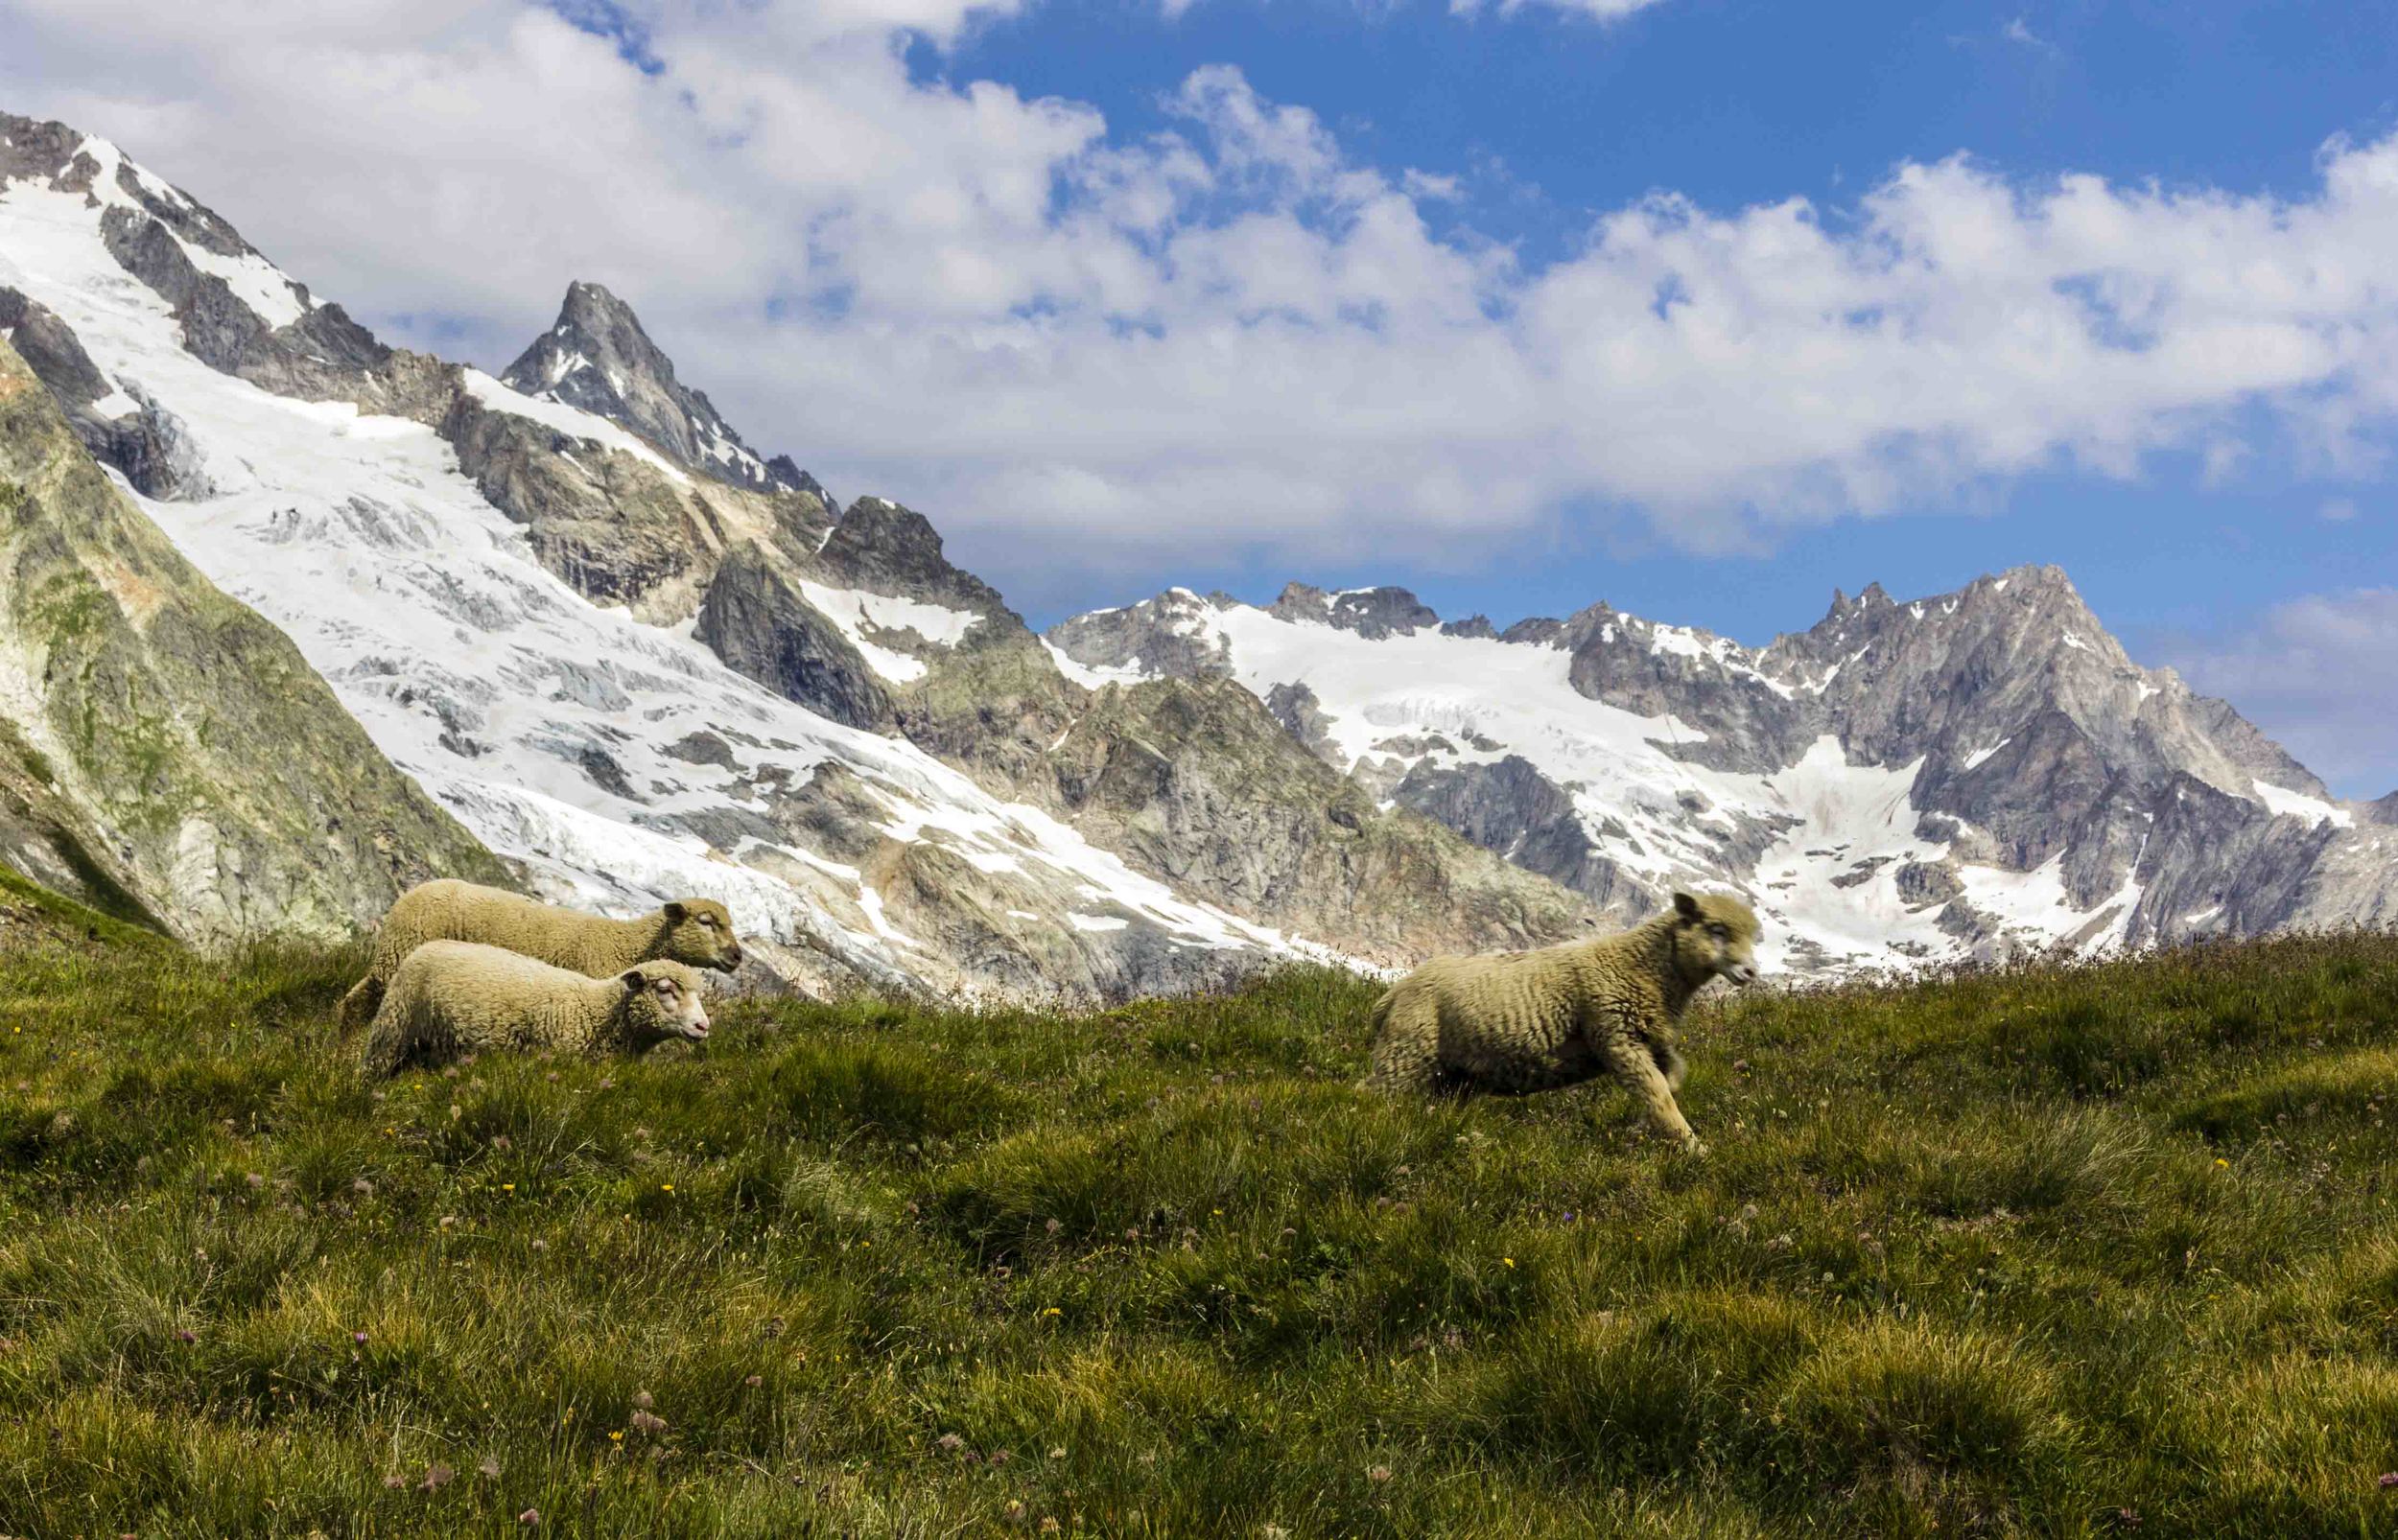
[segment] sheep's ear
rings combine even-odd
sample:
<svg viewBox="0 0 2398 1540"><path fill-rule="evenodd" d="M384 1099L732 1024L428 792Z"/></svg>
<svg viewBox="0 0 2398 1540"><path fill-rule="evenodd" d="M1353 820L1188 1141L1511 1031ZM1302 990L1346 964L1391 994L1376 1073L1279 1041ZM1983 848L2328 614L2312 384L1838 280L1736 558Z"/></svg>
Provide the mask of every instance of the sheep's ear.
<svg viewBox="0 0 2398 1540"><path fill-rule="evenodd" d="M1673 895L1674 907L1678 916L1684 921L1696 921L1700 916L1700 907L1698 899L1688 892L1678 890Z"/></svg>
<svg viewBox="0 0 2398 1540"><path fill-rule="evenodd" d="M639 968L628 969L622 976L621 981L628 990L639 991L645 986L645 977Z"/></svg>
<svg viewBox="0 0 2398 1540"><path fill-rule="evenodd" d="M684 903L678 900L670 900L664 905L663 913L670 922L679 923L685 919L688 911Z"/></svg>

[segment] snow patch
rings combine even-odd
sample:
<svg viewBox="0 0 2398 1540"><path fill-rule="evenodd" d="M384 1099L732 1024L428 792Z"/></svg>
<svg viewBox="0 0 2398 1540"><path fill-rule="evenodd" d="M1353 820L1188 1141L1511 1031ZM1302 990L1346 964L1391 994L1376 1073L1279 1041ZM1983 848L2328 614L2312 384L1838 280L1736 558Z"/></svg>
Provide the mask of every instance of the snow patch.
<svg viewBox="0 0 2398 1540"><path fill-rule="evenodd" d="M299 319L307 312L293 282L264 259L251 252L229 256L174 236L196 268L223 280L234 295L271 328L279 329Z"/></svg>
<svg viewBox="0 0 2398 1540"><path fill-rule="evenodd" d="M2316 825L2327 822L2339 828L2353 828L2355 821L2351 813L2319 799L2260 781L2252 781L2252 794L2275 816L2296 816Z"/></svg>
<svg viewBox="0 0 2398 1540"><path fill-rule="evenodd" d="M982 618L979 614L955 610L917 600L835 588L804 579L798 584L807 602L835 623L879 675L895 683L909 683L924 676L929 667L922 660L870 640L866 631L913 631L930 644L947 647L956 644Z"/></svg>
<svg viewBox="0 0 2398 1540"><path fill-rule="evenodd" d="M680 484L691 485L691 478L636 436L604 418L552 399L528 395L471 366L462 370L463 383L471 395L492 409L532 420L568 435L597 442L611 451L626 454L644 461Z"/></svg>
<svg viewBox="0 0 2398 1540"><path fill-rule="evenodd" d="M1137 666L1112 666L1084 665L1045 639L1044 644L1060 672L1070 681L1093 690L1112 685L1132 686L1155 676Z"/></svg>

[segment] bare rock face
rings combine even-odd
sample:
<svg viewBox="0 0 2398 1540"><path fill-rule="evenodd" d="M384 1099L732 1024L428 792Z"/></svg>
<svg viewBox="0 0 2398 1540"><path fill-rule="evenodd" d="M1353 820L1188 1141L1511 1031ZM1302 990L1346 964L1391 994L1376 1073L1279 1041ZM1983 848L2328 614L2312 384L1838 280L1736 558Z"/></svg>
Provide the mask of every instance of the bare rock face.
<svg viewBox="0 0 2398 1540"><path fill-rule="evenodd" d="M629 455L602 453L597 445L526 417L492 408L463 390L454 393L439 431L457 449L460 465L493 504L524 526L542 562L576 590L598 602L620 604L663 617L687 611L715 556L693 501L670 480Z"/></svg>
<svg viewBox="0 0 2398 1540"><path fill-rule="evenodd" d="M815 610L764 551L747 546L734 552L717 571L699 613L696 635L732 667L812 711L847 725L877 731L889 729L895 718L892 701L858 650L831 620Z"/></svg>
<svg viewBox="0 0 2398 1540"><path fill-rule="evenodd" d="M529 344L503 376L505 383L527 395L575 406L630 430L683 465L735 485L757 491L801 491L826 502L823 488L784 455L764 460L751 451L703 393L678 383L672 362L650 340L631 308L600 284L579 281L570 285L555 325Z"/></svg>
<svg viewBox="0 0 2398 1540"><path fill-rule="evenodd" d="M1536 645L1556 645L1564 640L1567 622L1545 617L1531 617L1516 621L1499 634L1499 640L1509 642Z"/></svg>
<svg viewBox="0 0 2398 1540"><path fill-rule="evenodd" d="M44 384L62 408L70 412L88 408L110 393L114 385L90 359L70 328L46 307L12 288L0 287L0 328L22 360Z"/></svg>
<svg viewBox="0 0 2398 1540"><path fill-rule="evenodd" d="M1288 733L1313 755L1337 768L1346 768L1327 730L1328 724L1312 690L1304 684L1286 683L1275 686L1267 694L1264 703L1269 712Z"/></svg>
<svg viewBox="0 0 2398 1540"><path fill-rule="evenodd" d="M1672 721L1661 739L1678 757L1719 770L1763 773L1795 761L1821 730L1819 714L1755 667L1739 645L1704 632L1659 624L1619 613L1604 602L1577 614L1552 636L1540 634L1540 641L1570 652L1569 682L1579 693L1642 715ZM1511 627L1510 640L1526 640Z"/></svg>
<svg viewBox="0 0 2398 1540"><path fill-rule="evenodd" d="M120 470L143 495L165 502L204 497L212 490L198 448L177 417L151 398L136 381L111 382L91 360L71 329L46 307L12 289L0 287L0 330L59 404L73 431L95 459Z"/></svg>
<svg viewBox="0 0 2398 1540"><path fill-rule="evenodd" d="M1122 608L1091 612L1059 623L1046 634L1052 643L1074 660L1092 667L1170 678L1221 678L1230 676L1229 650L1205 621L1210 612L1231 601L1223 597L1204 597L1185 589L1174 589L1148 600Z"/></svg>
<svg viewBox="0 0 2398 1540"><path fill-rule="evenodd" d="M1360 789L1296 746L1256 697L1231 681L1162 681L1100 693L1056 753L1056 772L1063 801L1077 828L1149 873L1267 923L1328 939L1355 955L1392 964L1432 953L1541 945L1576 934L1588 911L1558 888L1474 849L1448 830L1408 812L1380 810Z"/></svg>
<svg viewBox="0 0 2398 1540"><path fill-rule="evenodd" d="M298 285L291 286L303 312L294 319L276 327L261 316L220 276L198 268L165 222L119 203L106 209L102 227L111 252L123 266L173 306L190 352L211 365L280 394L310 400L367 400L391 408L375 377L393 354L336 305L315 305ZM238 254L257 257L245 244Z"/></svg>
<svg viewBox="0 0 2398 1540"><path fill-rule="evenodd" d="M1585 897L1610 920L1628 922L1653 911L1655 898L1633 872L1607 854L1600 841L1578 815L1571 796L1520 757L1511 755L1493 762L1444 763L1428 757L1416 762L1391 792L1394 800L1454 830L1474 844Z"/></svg>
<svg viewBox="0 0 2398 1540"><path fill-rule="evenodd" d="M1280 618L1319 622L1373 640L1438 626L1438 615L1404 588L1384 587L1331 593L1295 582L1286 586L1269 612Z"/></svg>

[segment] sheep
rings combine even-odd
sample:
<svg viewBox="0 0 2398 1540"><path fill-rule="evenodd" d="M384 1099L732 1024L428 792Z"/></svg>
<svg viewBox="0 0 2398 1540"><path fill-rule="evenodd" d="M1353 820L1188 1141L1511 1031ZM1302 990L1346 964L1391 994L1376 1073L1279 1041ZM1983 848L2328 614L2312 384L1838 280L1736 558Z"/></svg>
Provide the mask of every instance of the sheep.
<svg viewBox="0 0 2398 1540"><path fill-rule="evenodd" d="M362 1054L366 1072L377 1078L391 1075L413 1059L436 1063L463 1053L510 1048L597 1052L611 1049L639 1053L671 1038L703 1042L710 1034L699 973L682 962L646 960L614 976L594 979L497 946L438 939L415 947L394 971L370 1026Z"/></svg>
<svg viewBox="0 0 2398 1540"><path fill-rule="evenodd" d="M1707 982L1721 975L1745 988L1758 976L1752 954L1760 927L1752 910L1734 898L1676 892L1670 910L1621 935L1534 950L1427 962L1380 997L1375 1008L1370 1085L1384 1091L1523 1093L1571 1085L1610 1072L1643 1101L1656 1129L1695 1154L1704 1150L1674 1100L1684 1074L1677 1029L1687 1002Z"/></svg>
<svg viewBox="0 0 2398 1540"><path fill-rule="evenodd" d="M631 920L614 920L550 906L505 891L453 879L421 883L396 899L378 932L368 971L341 1002L338 1020L344 1037L373 1017L393 972L419 945L435 939L483 943L597 978L619 973L640 962L659 958L730 973L741 965L743 953L727 908L714 899L693 898L670 901L655 912Z"/></svg>

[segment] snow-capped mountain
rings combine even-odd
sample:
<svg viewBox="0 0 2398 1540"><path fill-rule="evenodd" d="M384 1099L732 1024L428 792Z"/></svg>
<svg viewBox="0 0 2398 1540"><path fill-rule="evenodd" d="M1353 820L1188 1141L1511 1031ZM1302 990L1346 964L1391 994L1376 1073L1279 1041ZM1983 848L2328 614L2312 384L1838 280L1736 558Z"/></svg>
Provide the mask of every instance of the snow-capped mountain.
<svg viewBox="0 0 2398 1540"><path fill-rule="evenodd" d="M1107 995L1191 986L1278 956L1336 954L1397 962L1424 950L1523 943L1570 933L1580 909L1570 897L1420 820L1360 804L1243 693L1188 685L1094 703L987 586L949 565L922 517L870 497L836 514L804 473L754 457L605 292L577 285L559 324L504 380L386 345L268 263L221 219L101 141L61 126L0 116L0 297L12 341L132 502L203 573L280 626L382 751L538 889L606 909L644 907L677 892L719 896L801 983L877 982ZM1193 722L1246 751L1160 765L1155 746ZM1238 805L1250 838L1235 854L1213 852L1210 801Z"/></svg>
<svg viewBox="0 0 2398 1540"><path fill-rule="evenodd" d="M2025 568L1936 598L1899 604L1876 587L1836 600L1821 624L1753 651L1727 639L1594 606L1566 620L1532 619L1499 634L1482 618L1447 624L1401 589L1328 594L1294 584L1269 608L1182 591L1059 624L1047 640L1086 684L1171 676L1235 679L1327 761L1389 804L1417 809L1624 918L1649 911L1678 883L1733 886L1769 917L1767 948L1786 968L1816 970L1988 953L2008 945L2140 944L2302 923L2382 922L2398 911L2398 839L2363 806L2337 804L2317 780L2222 702L2194 695L2172 671L2132 664L2056 568Z"/></svg>
<svg viewBox="0 0 2398 1540"><path fill-rule="evenodd" d="M680 892L721 896L796 980L1112 994L1191 986L1292 954L1404 965L1431 952L1537 944L1649 911L1678 882L1735 887L1770 916L1768 949L1797 971L1875 967L2056 943L2090 946L2389 917L2398 881L2398 832L2386 806L2344 804L2222 704L2129 662L2058 572L2026 569L1908 605L1873 589L1762 650L1596 605L1567 619L1446 622L1402 590L1288 590L1269 608L1179 591L1033 634L993 588L954 566L922 515L875 496L839 508L789 458L762 459L676 372L621 299L586 283L502 378L387 345L252 249L225 221L98 140L59 125L0 117L0 336L33 367L87 451L198 569L284 630L382 752L540 891L619 910Z"/></svg>

